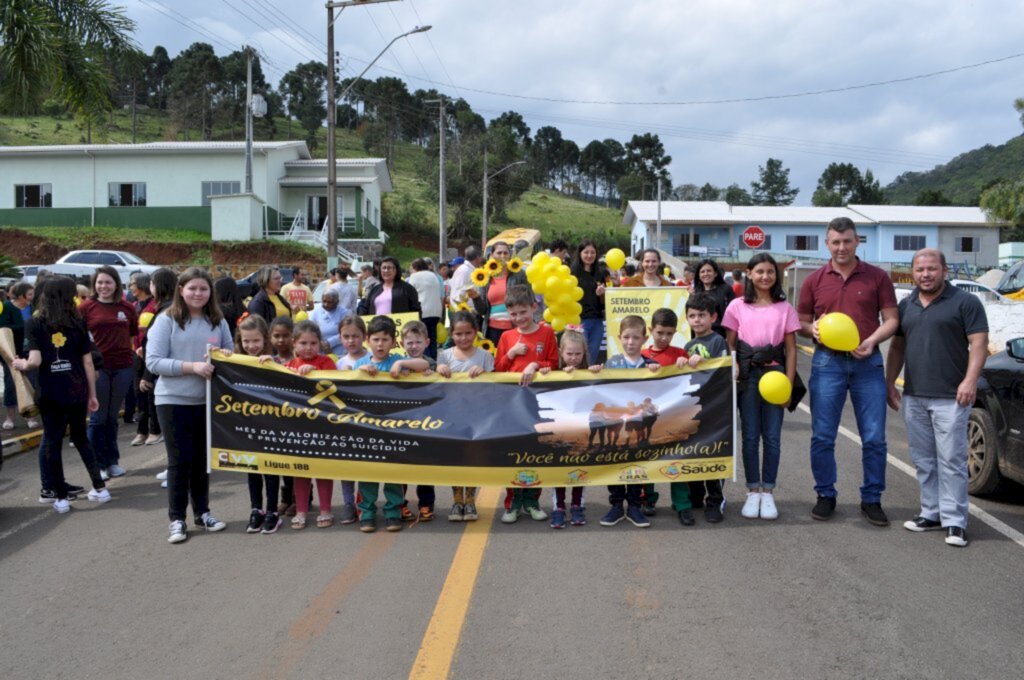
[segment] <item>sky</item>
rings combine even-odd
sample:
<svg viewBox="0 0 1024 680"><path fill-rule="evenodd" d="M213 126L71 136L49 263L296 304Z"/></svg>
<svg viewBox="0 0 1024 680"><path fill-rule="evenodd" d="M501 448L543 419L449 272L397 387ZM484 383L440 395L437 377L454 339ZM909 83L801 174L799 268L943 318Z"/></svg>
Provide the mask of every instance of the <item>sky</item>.
<svg viewBox="0 0 1024 680"><path fill-rule="evenodd" d="M816 0L631 0L401 0L346 8L336 20L336 49L340 54L343 77L356 76L392 38L420 24L433 29L398 41L365 76L402 76L411 90L432 88L464 99L488 121L509 110L521 112L532 131L551 124L582 148L593 139L627 140L635 133L656 132L671 156L672 184L749 185L769 157L780 158L800 192L794 203L808 206L819 175L830 162L851 162L887 184L902 172L926 170L982 145L1000 145L1023 131L1012 100L1024 96L1023 4L1017 0ZM220 56L249 43L260 49L267 78L273 84L298 63L325 58L327 13L322 0L115 0L137 24L135 38L144 52L162 44L173 57L196 41L211 43Z"/></svg>

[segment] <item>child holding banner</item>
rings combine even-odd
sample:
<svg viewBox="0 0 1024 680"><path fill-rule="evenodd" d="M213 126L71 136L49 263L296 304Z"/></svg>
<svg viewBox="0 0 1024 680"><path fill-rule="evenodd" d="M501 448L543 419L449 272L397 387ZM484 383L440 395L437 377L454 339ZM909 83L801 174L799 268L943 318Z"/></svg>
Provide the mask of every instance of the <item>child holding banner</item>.
<svg viewBox="0 0 1024 680"><path fill-rule="evenodd" d="M776 262L768 253L757 253L748 263L744 296L733 300L727 308L721 324L727 329L727 340L730 350L737 351L739 403L742 432L742 454L748 494L740 515L747 518L777 519L778 513L773 494L780 458L781 432L785 405L773 405L763 399L759 390L759 380L768 371L783 368L791 385L796 373L796 345L795 334L801 327L796 311L787 301L782 286L782 275ZM762 441L764 454L761 460L758 449Z"/></svg>
<svg viewBox="0 0 1024 680"><path fill-rule="evenodd" d="M398 354L390 352L395 347L396 327L394 320L384 314L373 317L367 328L370 353L355 362L353 368L364 372L372 377L383 371L389 371L392 379L399 379L405 370L419 372L427 370L428 364L424 359L405 358ZM376 505L380 489L379 482L366 482L360 481L358 485L359 494L360 530L370 534L376 530ZM401 509L404 498L403 485L384 482L385 501L384 510L386 531L395 532L402 530Z"/></svg>
<svg viewBox="0 0 1024 680"><path fill-rule="evenodd" d="M537 324L533 318L537 306L533 290L527 285L515 285L509 288L505 296L505 305L513 328L503 333L498 343L495 370L501 372L516 372L522 374L520 384L524 386L529 384L538 370L555 368L558 363L557 341L551 326ZM547 514L539 507L540 489L508 488L504 504L505 510L501 519L502 523L515 523L521 512L529 513L532 519L539 521L547 520Z"/></svg>
<svg viewBox="0 0 1024 680"><path fill-rule="evenodd" d="M273 319L270 325L271 343L273 350L273 361L284 366L294 358L293 340L294 326L291 316L280 316ZM293 485L295 479L289 475L281 475L281 502L278 507L278 513L294 517L296 510Z"/></svg>
<svg viewBox="0 0 1024 680"><path fill-rule="evenodd" d="M339 335L343 348L346 352L345 356L338 359L336 366L338 370L351 370L355 363L367 355L368 351L365 346L366 336L366 325L362 318L356 315L348 315L342 319L339 325ZM358 515L355 504L355 483L349 479L340 481L343 498L343 503L339 516L339 523L343 525L353 523L358 519Z"/></svg>
<svg viewBox="0 0 1024 680"><path fill-rule="evenodd" d="M467 311L458 311L451 314L450 338L455 346L441 350L438 355L437 373L448 379L454 373L466 373L469 378L474 378L485 372L492 372L494 368L494 357L488 352L474 345L479 329L475 315ZM448 517L449 521L474 521L479 519L475 503L477 487L452 487L453 497L453 505Z"/></svg>
<svg viewBox="0 0 1024 680"><path fill-rule="evenodd" d="M427 362L427 368L423 373L428 374L437 366L436 361L425 353L430 344L429 333L426 324L419 320L411 320L403 324L400 334L403 348L410 359L422 359ZM402 512L402 521L431 521L434 517L434 506L436 498L434 485L417 485L416 490L418 501L418 516L413 514L408 508L407 500L403 503Z"/></svg>

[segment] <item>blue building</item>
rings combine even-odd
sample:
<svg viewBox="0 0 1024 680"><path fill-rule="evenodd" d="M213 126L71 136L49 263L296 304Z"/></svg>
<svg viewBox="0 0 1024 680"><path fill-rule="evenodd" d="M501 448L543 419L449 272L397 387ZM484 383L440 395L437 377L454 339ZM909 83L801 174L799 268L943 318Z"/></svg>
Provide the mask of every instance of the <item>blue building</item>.
<svg viewBox="0 0 1024 680"><path fill-rule="evenodd" d="M858 254L864 260L878 264L909 264L915 251L925 247L937 248L944 253L950 264L984 269L998 266L999 224L988 221L983 211L974 207L855 205L838 208L791 206L731 206L725 202L662 201L660 205L662 238L657 239L658 201L630 201L622 222L631 227L631 246L634 253L645 248L654 247L681 257L705 256L744 260L757 249L795 259L824 260L830 258L825 242L826 225L834 218L846 215L856 224L861 243ZM764 233L760 245L753 248L744 241L743 234L756 235Z"/></svg>

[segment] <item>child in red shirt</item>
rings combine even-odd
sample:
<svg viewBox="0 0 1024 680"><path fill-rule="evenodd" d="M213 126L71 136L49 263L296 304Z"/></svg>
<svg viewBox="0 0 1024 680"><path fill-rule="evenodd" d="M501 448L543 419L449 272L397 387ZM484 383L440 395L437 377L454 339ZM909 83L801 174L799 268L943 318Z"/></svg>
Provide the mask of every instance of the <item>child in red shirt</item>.
<svg viewBox="0 0 1024 680"><path fill-rule="evenodd" d="M535 296L529 285L517 285L510 288L506 295L505 302L513 327L502 335L498 343L495 367L495 372L517 372L522 374L520 384L524 386L529 385L537 371L543 368L557 369L559 360L557 340L550 326L537 324L534 319L536 308ZM506 492L505 511L502 517L502 523L515 523L520 513L528 513L533 520L544 521L548 516L539 506L540 489L508 488Z"/></svg>

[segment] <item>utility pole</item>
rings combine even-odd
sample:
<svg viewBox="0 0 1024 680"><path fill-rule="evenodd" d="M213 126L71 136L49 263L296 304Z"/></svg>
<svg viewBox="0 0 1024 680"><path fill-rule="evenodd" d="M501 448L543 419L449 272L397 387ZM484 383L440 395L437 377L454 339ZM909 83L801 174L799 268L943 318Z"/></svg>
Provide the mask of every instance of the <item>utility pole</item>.
<svg viewBox="0 0 1024 680"><path fill-rule="evenodd" d="M248 194L252 193L253 114L252 105L253 101L252 94L252 70L253 50L251 46L246 46L245 51L247 59L247 71L245 117L245 134L246 138L245 155L245 184L244 193Z"/></svg>
<svg viewBox="0 0 1024 680"><path fill-rule="evenodd" d="M661 248L662 230L661 201L662 203L662 182L660 176L657 182L657 206L656 239L656 248Z"/></svg>
<svg viewBox="0 0 1024 680"><path fill-rule="evenodd" d="M446 255L447 247L447 220L446 197L445 150L445 141L446 133L444 99L442 95L438 100L425 100L424 103L429 104L437 103L439 107L438 129L439 139L439 258L438 263L447 261Z"/></svg>

